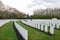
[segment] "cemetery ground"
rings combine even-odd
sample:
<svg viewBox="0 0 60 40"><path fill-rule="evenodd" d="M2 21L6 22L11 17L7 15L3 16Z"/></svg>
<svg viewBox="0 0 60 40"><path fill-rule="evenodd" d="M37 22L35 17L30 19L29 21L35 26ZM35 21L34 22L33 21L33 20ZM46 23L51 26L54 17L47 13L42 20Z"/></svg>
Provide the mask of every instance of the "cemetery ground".
<svg viewBox="0 0 60 40"><path fill-rule="evenodd" d="M31 28L31 27L24 24L20 21L17 21L17 23L27 30L28 30L28 40L60 40L60 30L54 29L55 33L54 35L50 35L43 32L37 30L33 28Z"/></svg>
<svg viewBox="0 0 60 40"><path fill-rule="evenodd" d="M13 22L8 22L7 24L3 25L0 29L0 40L17 40L17 37L13 28Z"/></svg>

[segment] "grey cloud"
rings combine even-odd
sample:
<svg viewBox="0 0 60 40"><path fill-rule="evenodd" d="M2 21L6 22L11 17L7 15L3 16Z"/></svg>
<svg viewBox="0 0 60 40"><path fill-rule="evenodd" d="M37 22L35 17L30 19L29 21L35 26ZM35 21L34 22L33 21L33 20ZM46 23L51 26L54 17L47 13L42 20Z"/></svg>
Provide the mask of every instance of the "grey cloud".
<svg viewBox="0 0 60 40"><path fill-rule="evenodd" d="M60 0L35 0L32 2L33 3L29 5L30 8L34 6L36 7L37 6L42 7L40 6L44 6L41 8L45 7L43 8L59 8L60 6Z"/></svg>

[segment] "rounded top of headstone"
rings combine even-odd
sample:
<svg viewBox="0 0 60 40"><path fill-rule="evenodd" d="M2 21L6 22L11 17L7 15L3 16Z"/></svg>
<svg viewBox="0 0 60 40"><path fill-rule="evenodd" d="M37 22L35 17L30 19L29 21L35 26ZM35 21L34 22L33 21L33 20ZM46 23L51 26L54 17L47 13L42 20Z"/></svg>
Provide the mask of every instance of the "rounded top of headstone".
<svg viewBox="0 0 60 40"><path fill-rule="evenodd" d="M57 20L57 18L53 18L52 20Z"/></svg>
<svg viewBox="0 0 60 40"><path fill-rule="evenodd" d="M53 23L57 23L57 18L54 18L50 21Z"/></svg>

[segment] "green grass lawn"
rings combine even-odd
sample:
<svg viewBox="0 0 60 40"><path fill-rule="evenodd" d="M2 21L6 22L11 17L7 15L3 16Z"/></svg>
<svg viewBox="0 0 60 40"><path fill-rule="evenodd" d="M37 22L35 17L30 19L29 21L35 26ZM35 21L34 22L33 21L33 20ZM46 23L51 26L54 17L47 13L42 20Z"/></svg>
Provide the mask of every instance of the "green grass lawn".
<svg viewBox="0 0 60 40"><path fill-rule="evenodd" d="M28 30L28 40L60 40L60 30L56 30L55 28L55 35L49 35L40 31L37 30L32 28L29 26L25 25L22 23L18 21L16 22L23 27L27 30Z"/></svg>
<svg viewBox="0 0 60 40"><path fill-rule="evenodd" d="M13 28L13 22L8 22L7 24L3 25L0 29L0 40L17 40L17 37Z"/></svg>

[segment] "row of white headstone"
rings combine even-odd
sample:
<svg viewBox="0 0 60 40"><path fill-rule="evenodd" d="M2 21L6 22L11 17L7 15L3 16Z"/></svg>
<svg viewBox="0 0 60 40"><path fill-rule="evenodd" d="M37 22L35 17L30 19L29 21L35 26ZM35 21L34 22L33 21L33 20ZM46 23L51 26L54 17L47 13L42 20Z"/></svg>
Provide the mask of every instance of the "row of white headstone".
<svg viewBox="0 0 60 40"><path fill-rule="evenodd" d="M28 40L28 31L18 24L14 21L15 26L18 31L22 36L25 40Z"/></svg>
<svg viewBox="0 0 60 40"><path fill-rule="evenodd" d="M11 20L0 20L0 27L1 27L5 24Z"/></svg>
<svg viewBox="0 0 60 40"><path fill-rule="evenodd" d="M25 20L20 20L25 24L35 28L45 32L48 33L49 31L50 34L54 34L54 28L60 29L60 21L56 19L48 20L37 20L39 19L35 20L34 19L30 20L26 19L27 20L23 19ZM50 31L47 30L50 29Z"/></svg>

